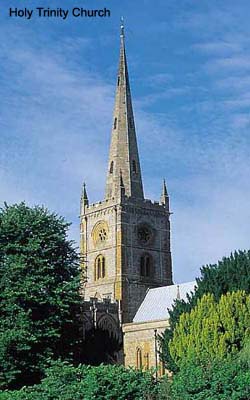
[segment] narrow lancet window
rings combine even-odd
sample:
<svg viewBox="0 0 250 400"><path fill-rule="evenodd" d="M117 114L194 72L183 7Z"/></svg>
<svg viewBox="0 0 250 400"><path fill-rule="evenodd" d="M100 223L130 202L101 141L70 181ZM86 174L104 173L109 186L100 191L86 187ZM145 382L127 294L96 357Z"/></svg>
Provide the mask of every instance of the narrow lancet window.
<svg viewBox="0 0 250 400"><path fill-rule="evenodd" d="M150 369L149 368L149 353L145 353L144 357L145 361L145 365L144 365L146 370Z"/></svg>
<svg viewBox="0 0 250 400"><path fill-rule="evenodd" d="M106 274L106 261L104 256L103 255L99 255L96 260L95 263L95 275L94 273L95 280L99 280L100 279L105 278Z"/></svg>
<svg viewBox="0 0 250 400"><path fill-rule="evenodd" d="M143 277L150 277L152 274L152 259L150 255L148 254L144 254L140 259L140 275Z"/></svg>
<svg viewBox="0 0 250 400"><path fill-rule="evenodd" d="M142 367L142 353L140 348L137 348L136 353L136 365L137 369L141 369Z"/></svg>
<svg viewBox="0 0 250 400"><path fill-rule="evenodd" d="M115 118L114 121L114 129L118 128L117 127L117 118Z"/></svg>
<svg viewBox="0 0 250 400"><path fill-rule="evenodd" d="M105 268L105 259L103 256L102 263L102 278L106 277L105 276L105 271L106 273Z"/></svg>
<svg viewBox="0 0 250 400"><path fill-rule="evenodd" d="M113 174L114 164L113 160L112 162L111 160L110 167L110 171L109 169L110 174Z"/></svg>
<svg viewBox="0 0 250 400"><path fill-rule="evenodd" d="M97 279L100 279L101 275L101 261L100 256L97 261Z"/></svg>

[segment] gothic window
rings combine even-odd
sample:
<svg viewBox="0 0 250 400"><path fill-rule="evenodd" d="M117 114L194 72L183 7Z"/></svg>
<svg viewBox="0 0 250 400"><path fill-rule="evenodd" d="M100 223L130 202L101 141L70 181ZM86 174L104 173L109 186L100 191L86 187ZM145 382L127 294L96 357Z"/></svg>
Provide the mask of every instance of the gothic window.
<svg viewBox="0 0 250 400"><path fill-rule="evenodd" d="M152 259L150 255L148 254L144 254L140 259L140 275L143 277L150 277L152 274Z"/></svg>
<svg viewBox="0 0 250 400"><path fill-rule="evenodd" d="M136 353L136 368L138 369L142 369L142 352L140 348L137 348Z"/></svg>
<svg viewBox="0 0 250 400"><path fill-rule="evenodd" d="M144 366L145 364L145 369L148 370L149 368L149 353L145 353L144 357L145 361Z"/></svg>
<svg viewBox="0 0 250 400"><path fill-rule="evenodd" d="M95 263L95 280L102 279L100 278L105 278L106 274L106 266L105 257L101 255L99 255L96 260Z"/></svg>
<svg viewBox="0 0 250 400"><path fill-rule="evenodd" d="M133 173L137 173L136 162L134 159L132 162L132 169Z"/></svg>
<svg viewBox="0 0 250 400"><path fill-rule="evenodd" d="M137 231L137 235L139 242L143 245L148 244L153 237L153 231L150 227L149 225L142 224L138 226Z"/></svg>
<svg viewBox="0 0 250 400"><path fill-rule="evenodd" d="M96 279L100 279L101 275L101 261L100 256L97 260L97 268L96 275Z"/></svg>
<svg viewBox="0 0 250 400"><path fill-rule="evenodd" d="M119 86L120 82L120 77L118 77L117 82L117 86Z"/></svg>
<svg viewBox="0 0 250 400"><path fill-rule="evenodd" d="M102 274L102 278L106 277L105 276L105 271L106 273L105 268L106 268L105 263L105 259L103 256L102 261L101 268Z"/></svg>
<svg viewBox="0 0 250 400"><path fill-rule="evenodd" d="M106 240L107 236L107 232L105 228L101 228L99 231L98 236L99 234L99 239L102 243L103 242Z"/></svg>
<svg viewBox="0 0 250 400"><path fill-rule="evenodd" d="M114 129L118 128L117 127L117 118L115 118L114 121Z"/></svg>
<svg viewBox="0 0 250 400"><path fill-rule="evenodd" d="M99 247L104 245L108 239L108 233L109 231L107 222L102 220L103 221L98 221L95 225L92 231L92 236L94 244L94 246L99 246Z"/></svg>
<svg viewBox="0 0 250 400"><path fill-rule="evenodd" d="M110 166L110 171L109 171L111 175L113 173L114 163L115 162L111 161Z"/></svg>
<svg viewBox="0 0 250 400"><path fill-rule="evenodd" d="M150 258L149 256L145 256L144 260L145 264L145 276L150 276Z"/></svg>

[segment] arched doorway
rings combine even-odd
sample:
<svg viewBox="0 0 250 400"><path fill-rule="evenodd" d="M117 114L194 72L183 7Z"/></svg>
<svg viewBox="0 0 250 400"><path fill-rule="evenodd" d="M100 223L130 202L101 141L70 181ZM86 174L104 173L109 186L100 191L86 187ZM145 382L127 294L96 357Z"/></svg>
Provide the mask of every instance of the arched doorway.
<svg viewBox="0 0 250 400"><path fill-rule="evenodd" d="M92 324L86 324L85 339L84 337L82 356L81 362L86 364L98 366L102 363L107 364L114 364L122 362L122 335L120 327L112 316L106 313L102 313L104 314L99 314L95 326Z"/></svg>

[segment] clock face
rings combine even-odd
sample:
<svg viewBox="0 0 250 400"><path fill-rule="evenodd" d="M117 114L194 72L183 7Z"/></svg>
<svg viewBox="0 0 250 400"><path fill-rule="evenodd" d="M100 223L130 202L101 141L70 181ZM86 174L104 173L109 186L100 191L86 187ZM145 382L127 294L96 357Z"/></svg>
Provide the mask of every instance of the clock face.
<svg viewBox="0 0 250 400"><path fill-rule="evenodd" d="M147 225L141 225L138 227L137 234L138 240L143 244L145 244L149 242L152 237L152 233L153 235L151 228Z"/></svg>

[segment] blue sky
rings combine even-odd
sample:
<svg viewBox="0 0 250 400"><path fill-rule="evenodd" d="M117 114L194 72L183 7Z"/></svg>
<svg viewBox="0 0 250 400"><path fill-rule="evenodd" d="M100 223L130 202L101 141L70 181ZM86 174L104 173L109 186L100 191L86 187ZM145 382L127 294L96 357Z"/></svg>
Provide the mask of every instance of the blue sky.
<svg viewBox="0 0 250 400"><path fill-rule="evenodd" d="M90 0L83 1L61 0L22 1L14 0L10 6L35 8L35 6L101 8L105 6L111 10L111 19L33 19L29 21L7 17L8 3L2 2L0 17L0 202L6 201L12 203L24 200L29 204L43 204L72 222L71 237L78 241L79 232L78 227L79 202L82 182L86 180L90 202L103 199L119 48L119 19L122 14L125 19L127 52L145 193L147 198L159 200L162 177L166 178L171 201L172 217L172 243L174 278L177 283L192 280L198 275L201 265L214 262L236 249L248 249L250 232L250 159L249 155L250 143L250 28L249 21L250 7L248 1L174 1Z"/></svg>

